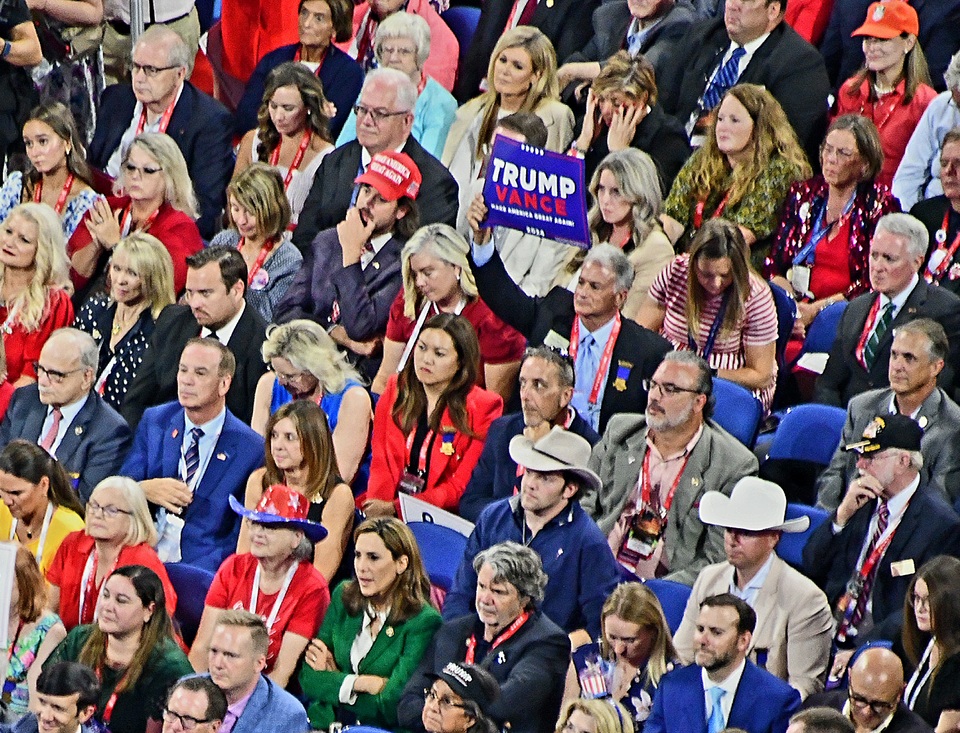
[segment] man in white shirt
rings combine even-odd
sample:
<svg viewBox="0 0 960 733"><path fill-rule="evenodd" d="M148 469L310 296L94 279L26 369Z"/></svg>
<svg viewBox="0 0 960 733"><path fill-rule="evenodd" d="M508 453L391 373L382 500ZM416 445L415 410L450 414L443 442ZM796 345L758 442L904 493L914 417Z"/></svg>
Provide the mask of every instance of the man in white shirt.
<svg viewBox="0 0 960 733"><path fill-rule="evenodd" d="M800 695L796 690L746 659L756 623L756 614L746 602L728 593L707 597L700 605L694 638L695 664L671 671L662 678L655 694L651 713L644 727L644 733L687 733L692 730L718 733L726 728L741 728L752 733L784 733L791 715L800 707Z"/></svg>

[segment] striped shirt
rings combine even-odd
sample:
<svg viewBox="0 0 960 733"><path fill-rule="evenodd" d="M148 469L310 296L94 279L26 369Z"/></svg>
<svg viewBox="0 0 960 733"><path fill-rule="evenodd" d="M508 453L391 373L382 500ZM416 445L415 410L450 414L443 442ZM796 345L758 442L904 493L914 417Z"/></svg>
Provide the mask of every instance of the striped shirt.
<svg viewBox="0 0 960 733"><path fill-rule="evenodd" d="M745 348L751 346L764 346L776 342L778 334L778 323L775 305L769 285L751 272L750 291L741 320L733 330L721 330L717 335L708 362L712 369L737 369L745 366ZM649 295L666 311L661 333L677 349L689 349L686 309L689 269L689 255L680 255L664 268L650 288ZM698 330L693 336L701 355L722 301L722 294L708 299L704 305ZM775 382L766 389L754 392L769 411L775 386Z"/></svg>

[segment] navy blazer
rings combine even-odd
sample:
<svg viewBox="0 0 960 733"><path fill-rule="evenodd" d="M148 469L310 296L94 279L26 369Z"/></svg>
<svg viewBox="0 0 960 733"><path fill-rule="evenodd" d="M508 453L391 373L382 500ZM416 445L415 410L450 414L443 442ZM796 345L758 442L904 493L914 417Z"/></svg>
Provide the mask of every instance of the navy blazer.
<svg viewBox="0 0 960 733"><path fill-rule="evenodd" d="M188 340L201 334L201 329L188 305L175 305L166 306L158 318L142 363L125 397L121 413L134 429L146 408L177 399L176 377L181 354ZM252 415L254 397L258 380L266 370L260 350L265 338L265 322L248 302L227 345L236 358L236 369L227 396L227 406L240 420L249 423Z"/></svg>
<svg viewBox="0 0 960 733"><path fill-rule="evenodd" d="M799 692L783 681L747 660L726 723L726 728L739 728L754 733L785 733L791 716L800 708L801 700ZM644 733L707 733L707 713L701 669L698 665L691 665L668 672L661 680L654 697L651 713L644 726Z"/></svg>
<svg viewBox="0 0 960 733"><path fill-rule="evenodd" d="M331 44L318 74L326 99L336 105L337 113L329 123L332 139L336 140L360 93L364 76L363 68L350 56ZM266 79L270 72L282 63L293 61L299 47L298 43L280 47L267 54L257 63L235 112L235 134L241 135L258 126L257 117L265 89Z"/></svg>
<svg viewBox="0 0 960 733"><path fill-rule="evenodd" d="M570 643L566 634L540 611L535 611L531 617L513 636L506 640L479 662L500 684L500 696L487 712L500 724L509 721L511 733L552 733L558 714L570 652ZM398 724L405 729L420 732L424 731L421 715L424 703L423 690L433 684L427 675L439 673L447 662L454 661L461 662L465 660L466 642L473 633L482 634L483 627L474 613L444 623L438 630L415 672L406 685L398 706Z"/></svg>
<svg viewBox="0 0 960 733"><path fill-rule="evenodd" d="M125 420L92 389L86 401L68 427L56 452L56 457L70 476L77 490L82 503L86 503L96 485L103 479L117 474L131 443L131 432ZM0 427L0 445L5 445L18 437L38 444L48 406L40 402L38 385L34 383L20 388L14 392Z"/></svg>
<svg viewBox="0 0 960 733"><path fill-rule="evenodd" d="M483 509L495 501L513 496L518 485L517 465L510 456L508 447L511 439L522 434L525 426L522 412L501 416L490 425L481 455L459 504L459 515L475 523ZM592 446L599 442L601 436L578 414L576 414L568 430L586 439Z"/></svg>
<svg viewBox="0 0 960 733"><path fill-rule="evenodd" d="M185 81L183 91L171 117L167 133L177 144L184 156L200 209L200 217L197 222L201 235L208 240L221 229L219 219L226 203L226 187L230 180L235 162L232 144L233 125L228 108ZM104 169L132 120L137 100L129 82L107 86L100 99L99 115L95 132L87 153L87 161L96 168Z"/></svg>
<svg viewBox="0 0 960 733"><path fill-rule="evenodd" d="M235 551L239 534L241 519L229 506L228 499L231 495L243 504L246 482L250 474L264 464L264 440L227 410L224 425L191 503L183 512L184 526L181 537L181 561L215 573L224 559ZM135 434L133 445L120 472L139 482L150 478L178 478L185 425L184 410L176 401L146 410Z"/></svg>
<svg viewBox="0 0 960 733"><path fill-rule="evenodd" d="M960 519L940 495L928 489L922 482L908 505L894 536L878 566L872 590L872 618L877 627L890 617L902 613L904 600L913 572L892 576L891 563L912 559L915 573L929 559L942 554L960 556ZM813 533L803 551L804 573L823 589L832 607L837 603L853 573L862 550L877 501L873 500L860 508L838 534L833 534L832 521L836 519L836 512Z"/></svg>
<svg viewBox="0 0 960 733"><path fill-rule="evenodd" d="M305 255L318 232L332 228L343 220L349 207L362 160L360 143L354 140L338 147L324 158L315 175L312 186L302 210L293 237L293 242ZM440 222L455 226L459 206L458 185L445 166L410 136L402 149L414 162L420 170L423 182L416 200L421 225Z"/></svg>
<svg viewBox="0 0 960 733"><path fill-rule="evenodd" d="M551 331L564 339L569 339L576 314L573 293L561 287L553 287L546 296L535 298L527 295L509 277L497 252L483 267L472 266L480 296L497 316L525 336L531 346L540 346ZM647 394L642 385L643 380L651 378L666 353L673 349L665 338L624 317L613 352L599 418L599 434L603 432L610 417L621 412L644 412L647 401ZM618 375L618 366L628 370L625 388L618 389L613 385Z"/></svg>
<svg viewBox="0 0 960 733"><path fill-rule="evenodd" d="M876 357L871 369L867 371L856 358L856 350L872 306L879 295L875 292L866 293L852 300L842 315L824 372L817 379L814 397L815 402L845 407L851 398L868 390L887 387L890 352L894 330L899 326L918 318L927 317L939 322L945 329L950 348L946 364L938 378L938 384L951 394L960 371L954 371L960 357L960 298L946 289L929 285L921 278L896 315L890 327L880 341Z"/></svg>

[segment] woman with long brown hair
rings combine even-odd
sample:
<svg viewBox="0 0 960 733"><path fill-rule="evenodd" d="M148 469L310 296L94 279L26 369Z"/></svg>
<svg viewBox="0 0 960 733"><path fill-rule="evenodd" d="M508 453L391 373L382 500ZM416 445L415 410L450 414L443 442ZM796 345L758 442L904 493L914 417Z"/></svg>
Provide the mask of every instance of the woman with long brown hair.
<svg viewBox="0 0 960 733"><path fill-rule="evenodd" d="M464 317L448 313L442 313L426 322L417 339L412 355L399 375L391 377L377 405L373 433L371 474L367 492L359 500L368 516L396 515L398 494L402 492L454 512L482 450L490 423L502 414L503 402L500 396L476 386L479 347L474 329Z"/></svg>

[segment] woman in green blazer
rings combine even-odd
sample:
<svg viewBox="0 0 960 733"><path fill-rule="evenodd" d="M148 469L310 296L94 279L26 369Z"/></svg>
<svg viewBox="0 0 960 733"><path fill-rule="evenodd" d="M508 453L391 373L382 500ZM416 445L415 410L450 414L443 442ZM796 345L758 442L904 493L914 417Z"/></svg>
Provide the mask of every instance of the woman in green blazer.
<svg viewBox="0 0 960 733"><path fill-rule="evenodd" d="M325 730L334 722L371 725L391 729L397 726L396 710L402 690L414 671L441 622L438 612L429 605L430 586L415 539L406 525L394 518L367 519L356 529L354 566L356 579L342 583L336 588L318 637L308 646L300 679L302 690L308 702L308 715L313 729Z"/></svg>

